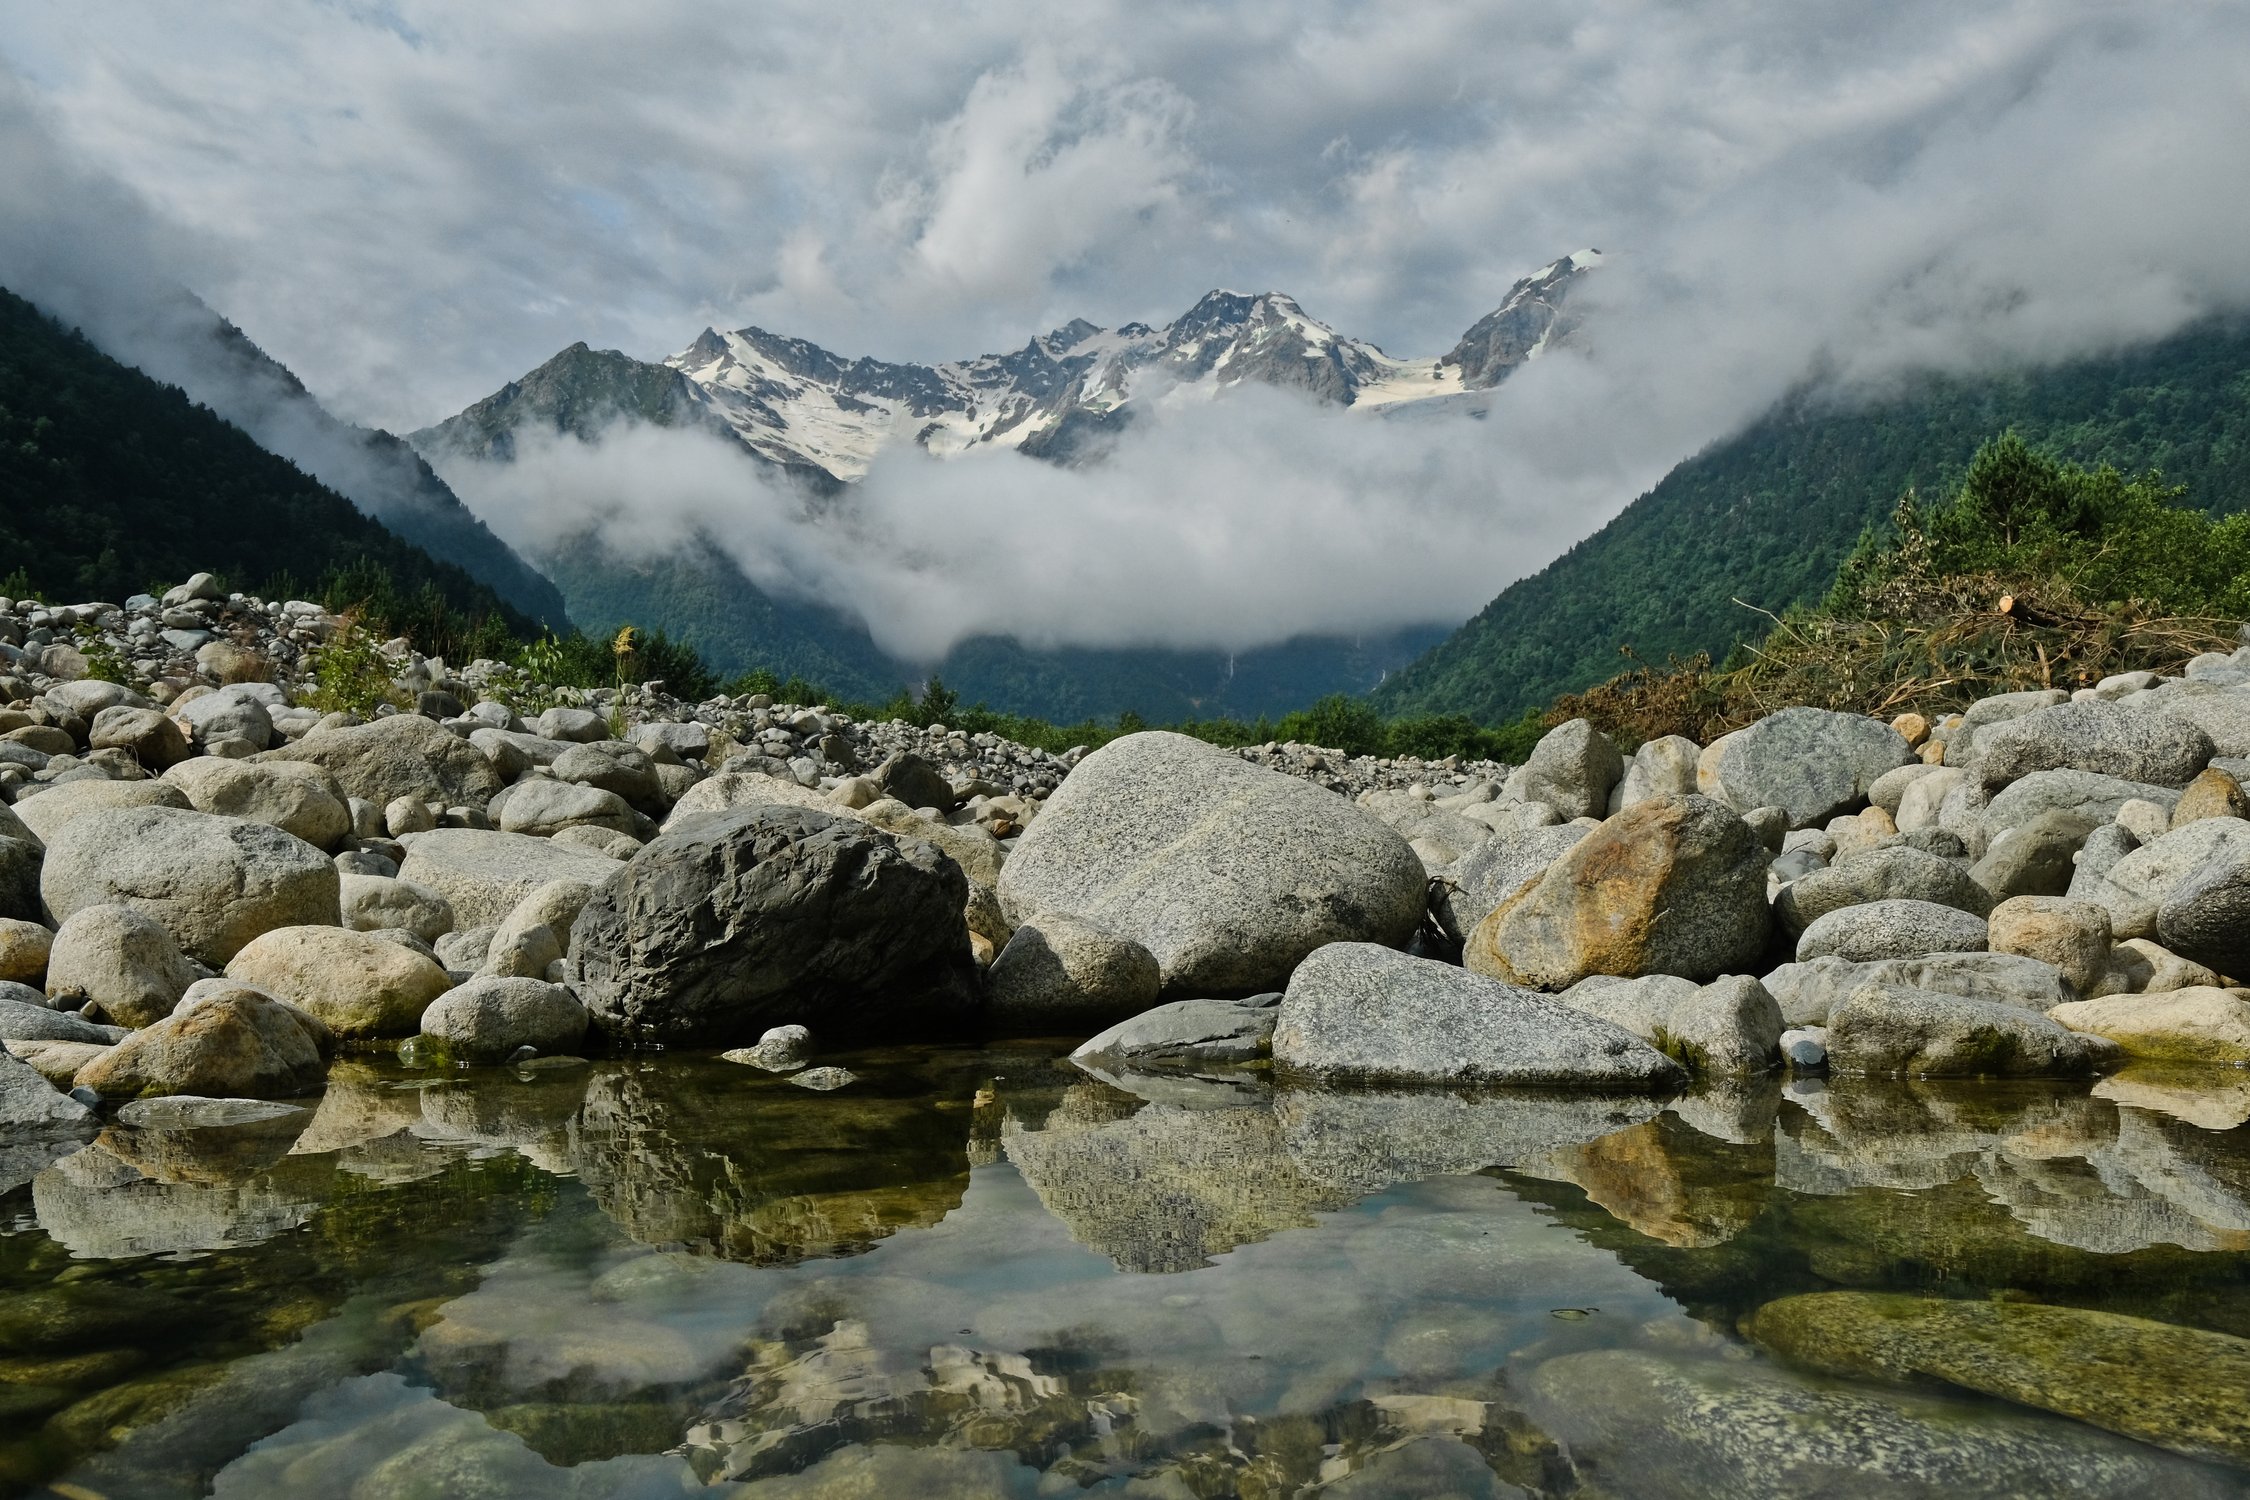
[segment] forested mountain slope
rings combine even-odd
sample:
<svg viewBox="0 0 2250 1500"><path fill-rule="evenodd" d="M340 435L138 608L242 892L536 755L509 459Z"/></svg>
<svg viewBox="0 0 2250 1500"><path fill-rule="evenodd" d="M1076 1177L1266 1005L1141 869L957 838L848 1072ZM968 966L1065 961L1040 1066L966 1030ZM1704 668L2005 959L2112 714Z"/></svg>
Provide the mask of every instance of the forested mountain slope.
<svg viewBox="0 0 2250 1500"><path fill-rule="evenodd" d="M498 617L522 634L535 624L457 566L438 561L178 390L115 361L20 298L0 289L0 577L20 571L38 589L74 600L120 599L156 584L177 583L199 569L221 572L234 586L281 595L313 589L332 574L365 562L380 567L404 590L432 587L457 611Z"/></svg>
<svg viewBox="0 0 2250 1500"><path fill-rule="evenodd" d="M1615 519L1536 575L1510 586L1450 638L1376 689L1375 704L1391 714L1464 713L1493 724L1617 673L1623 645L1648 663L1705 650L1721 658L1739 641L1763 636L1773 613L1820 598L1865 528L1885 521L1906 488L1942 492L1956 485L1981 442L2011 427L2036 447L2080 463L2161 469L2169 481L2189 485L2191 502L2219 511L2250 508L2250 326L2203 327L2156 345L2042 371L1971 380L1928 377L1873 405L1853 408L1814 396L1788 403L1752 428L1683 463Z"/></svg>

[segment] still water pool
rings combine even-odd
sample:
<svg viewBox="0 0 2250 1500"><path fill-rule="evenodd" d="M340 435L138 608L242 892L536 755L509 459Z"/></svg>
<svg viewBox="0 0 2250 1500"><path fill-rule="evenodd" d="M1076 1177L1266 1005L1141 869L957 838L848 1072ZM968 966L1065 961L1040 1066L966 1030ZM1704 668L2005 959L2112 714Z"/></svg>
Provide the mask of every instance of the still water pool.
<svg viewBox="0 0 2250 1500"><path fill-rule="evenodd" d="M824 1094L737 1066L677 1054L537 1072L427 1072L347 1062L303 1115L229 1130L110 1132L42 1166L18 1154L0 1210L0 1492L128 1497L1072 1496L2219 1496L2250 1490L2250 1074L2129 1073L2088 1088L1779 1083L1670 1101L1271 1088L1258 1079L1094 1078L1043 1046L852 1055L858 1082Z"/></svg>

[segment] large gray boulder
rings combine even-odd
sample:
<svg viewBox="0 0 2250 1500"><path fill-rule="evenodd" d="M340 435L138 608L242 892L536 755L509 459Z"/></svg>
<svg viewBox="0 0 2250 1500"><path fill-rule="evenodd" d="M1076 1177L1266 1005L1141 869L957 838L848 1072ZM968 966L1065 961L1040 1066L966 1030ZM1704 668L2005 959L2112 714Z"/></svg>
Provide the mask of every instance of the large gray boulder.
<svg viewBox="0 0 2250 1500"><path fill-rule="evenodd" d="M352 832L349 809L326 772L305 762L277 761L262 764L204 756L183 761L165 773L164 780L179 787L196 811L271 824L321 849L332 850Z"/></svg>
<svg viewBox="0 0 2250 1500"><path fill-rule="evenodd" d="M1754 976L1727 976L1705 986L1667 974L1628 980L1601 977L1583 981L1557 997L1565 1004L1622 1027L1698 1074L1740 1074L1766 1071L1778 1065L1783 1019L1774 999Z"/></svg>
<svg viewBox="0 0 2250 1500"><path fill-rule="evenodd" d="M34 1069L0 1049L0 1137L6 1138L0 1146L0 1169L9 1164L17 1135L41 1134L93 1125L93 1114L84 1104L52 1086Z"/></svg>
<svg viewBox="0 0 2250 1500"><path fill-rule="evenodd" d="M433 959L384 937L339 927L291 927L269 932L244 947L227 965L226 977L256 987L313 1015L340 1038L356 1040L413 1035L427 1006L452 985L449 975Z"/></svg>
<svg viewBox="0 0 2250 1500"><path fill-rule="evenodd" d="M1800 963L1823 957L1836 957L1855 963L1917 958L1939 953L1980 952L1987 947L1987 919L1982 915L1927 901L1890 899L1835 909L1810 924L1800 937L1795 954Z"/></svg>
<svg viewBox="0 0 2250 1500"><path fill-rule="evenodd" d="M2206 766L2217 752L2208 734L2186 720L2139 710L2121 703L2089 700L2056 705L2026 714L1979 735L1972 772L1987 788L2000 788L2024 776L2047 770L2074 769L2169 787L2182 787Z"/></svg>
<svg viewBox="0 0 2250 1500"><path fill-rule="evenodd" d="M898 839L854 820L801 809L769 806L706 817L659 838L597 889L575 921L570 946L580 970L580 993L600 1029L624 1039L703 1045L747 1044L775 1025L801 1024L826 1039L890 1039L960 1032L975 1021L975 977L964 914L968 883L958 866L922 842Z"/></svg>
<svg viewBox="0 0 2250 1500"><path fill-rule="evenodd" d="M2216 755L2230 757L2250 756L2250 691L2191 681L2162 685L2134 703L2134 708L2152 708L2168 716L2194 725L2212 740Z"/></svg>
<svg viewBox="0 0 2250 1500"><path fill-rule="evenodd" d="M131 905L107 903L82 908L65 920L57 931L47 966L46 993L53 1005L74 1010L92 1002L105 1015L128 1027L147 1026L169 1014L188 987L210 972L185 956L165 924Z"/></svg>
<svg viewBox="0 0 2250 1500"><path fill-rule="evenodd" d="M1630 977L1662 972L1700 981L1750 968L1763 952L1770 929L1764 848L1744 821L1712 798L1696 796L1645 802L1606 821L1555 861L1536 882L1486 917L1468 937L1463 962L1475 972L1533 988L1560 991L1595 973Z"/></svg>
<svg viewBox="0 0 2250 1500"><path fill-rule="evenodd" d="M1607 812L1612 789L1624 774L1624 763L1611 740L1587 720L1579 717L1548 731L1536 744L1524 763L1508 779L1506 793L1513 800L1547 803L1565 820L1588 816L1601 817Z"/></svg>
<svg viewBox="0 0 2250 1500"><path fill-rule="evenodd" d="M547 778L531 778L509 788L500 803L499 826L503 832L548 838L570 826L591 826L631 834L638 823L633 808L616 792L597 786Z"/></svg>
<svg viewBox="0 0 2250 1500"><path fill-rule="evenodd" d="M1989 840L1985 853L1969 871L1972 880L1996 902L2024 896L2063 896L2075 877L2077 857L2094 827L2078 813L2058 810L2045 812L2020 825L2002 830Z"/></svg>
<svg viewBox="0 0 2250 1500"><path fill-rule="evenodd" d="M1832 1072L1942 1077L2086 1076L2116 1056L2114 1047L2081 1036L2047 1017L2017 1007L1883 984L1866 984L1830 1015L1827 1028L1828 1063Z"/></svg>
<svg viewBox="0 0 2250 1500"><path fill-rule="evenodd" d="M1284 995L1271 1046L1276 1067L1324 1079L1536 1085L1563 1084L1631 1091L1677 1086L1687 1077L1679 1065L1621 1027L1541 994L1370 943L1334 943L1317 950L1298 966Z"/></svg>
<svg viewBox="0 0 2250 1500"><path fill-rule="evenodd" d="M384 807L398 799L482 807L504 784L488 757L434 721L417 714L397 714L354 727L315 731L293 744L265 754L263 759L308 762L326 770L346 795Z"/></svg>
<svg viewBox="0 0 2250 1500"><path fill-rule="evenodd" d="M1282 996L1278 992L1240 999L1195 998L1161 1004L1103 1030L1073 1051L1073 1060L1117 1062L1141 1066L1183 1066L1249 1063L1268 1056Z"/></svg>
<svg viewBox="0 0 2250 1500"><path fill-rule="evenodd" d="M2214 842L2211 852L2159 898L2156 911L2156 939L2172 952L2237 981L2250 974L2250 839L2234 838ZM2190 828L2239 820L2212 819L2186 826ZM2181 835L2173 834L2157 842L2161 844ZM2238 825L2250 833L2250 824Z"/></svg>
<svg viewBox="0 0 2250 1500"><path fill-rule="evenodd" d="M2218 818L2195 821L2126 853L2096 879L2072 882L2067 895L2099 903L2110 910L2113 934L2120 938L2157 937L2160 913L2173 894L2206 866L2225 869L2250 859L2250 821Z"/></svg>
<svg viewBox="0 0 2250 1500"><path fill-rule="evenodd" d="M527 835L493 830L441 829L411 835L403 840L407 853L398 877L435 891L450 905L457 926L465 928L497 926L527 896L554 879L573 879L596 887L622 867L621 861L593 851Z"/></svg>
<svg viewBox="0 0 2250 1500"><path fill-rule="evenodd" d="M1961 721L1945 740L1944 765L1953 768L1965 768L1973 758L1981 736L1997 726L2040 710L2068 702L2069 694L2060 690L2044 689L1994 695L1972 703L1963 713Z"/></svg>
<svg viewBox="0 0 2250 1500"><path fill-rule="evenodd" d="M230 684L174 705L174 714L189 725L199 743L210 744L225 740L242 740L258 751L270 747L276 736L269 705L279 705L280 692L270 684Z"/></svg>
<svg viewBox="0 0 2250 1500"><path fill-rule="evenodd" d="M1446 874L1447 881L1438 911L1442 924L1456 941L1464 940L1495 908L1509 901L1588 835L1589 829L1576 823L1492 835L1457 862Z"/></svg>
<svg viewBox="0 0 2250 1500"><path fill-rule="evenodd" d="M325 1077L319 1029L292 1007L250 986L217 980L183 999L170 1016L138 1031L81 1069L75 1081L109 1099L172 1095L238 1098L288 1098L319 1091Z"/></svg>
<svg viewBox="0 0 2250 1500"><path fill-rule="evenodd" d="M122 781L86 780L58 783L35 795L21 797L12 810L25 829L42 844L50 844L72 820L92 812L141 807L165 807L188 810L193 806L181 788L164 780Z"/></svg>
<svg viewBox="0 0 2250 1500"><path fill-rule="evenodd" d="M1970 847L1981 856L1994 838L2053 812L2081 816L2091 827L2111 822L2129 800L2152 801L2169 812L2179 802L2180 790L2088 771L2064 769L2035 772L2015 781L1991 797L1979 815L1979 837Z"/></svg>
<svg viewBox="0 0 2250 1500"><path fill-rule="evenodd" d="M1841 908L1890 899L1905 899L1936 903L1982 916L1989 908L1992 898L1958 864L1910 846L1892 846L1845 855L1828 867L1802 876L1785 887L1775 901L1775 912L1786 932L1798 936L1814 921Z"/></svg>
<svg viewBox="0 0 2250 1500"><path fill-rule="evenodd" d="M456 926L451 902L434 889L403 878L348 873L341 876L340 896L342 925L363 932L395 930L409 933L432 945Z"/></svg>
<svg viewBox="0 0 2250 1500"><path fill-rule="evenodd" d="M566 987L526 977L478 976L447 992L430 1004L420 1017L421 1032L438 1043L442 1052L459 1061L489 1063L505 1060L521 1047L529 1046L542 1055L568 1054L581 1047L589 1026L588 1012Z"/></svg>
<svg viewBox="0 0 2250 1500"><path fill-rule="evenodd" d="M1793 828L1816 827L1863 804L1877 778L1915 758L1903 737L1885 723L1863 716L1797 706L1774 713L1717 742L1703 790L1740 811L1769 806L1784 809Z"/></svg>
<svg viewBox="0 0 2250 1500"><path fill-rule="evenodd" d="M0 919L25 922L39 921L44 914L39 892L39 880L44 857L42 847L31 840L0 836Z"/></svg>
<svg viewBox="0 0 2250 1500"><path fill-rule="evenodd" d="M1985 952L1967 952L1859 963L1832 956L1783 965L1766 975L1763 982L1780 1006L1785 1022L1792 1026L1824 1026L1836 1008L1865 984L1878 983L2000 1004L2040 1012L2079 997L2054 964L2025 956Z"/></svg>
<svg viewBox="0 0 2250 1500"><path fill-rule="evenodd" d="M1697 774L1701 751L1694 741L1676 734L1645 741L1626 764L1623 776L1611 794L1610 814L1654 798L1687 796L1698 792Z"/></svg>
<svg viewBox="0 0 2250 1500"><path fill-rule="evenodd" d="M1326 943L1363 940L1397 946L1413 934L1425 911L1426 873L1411 847L1372 813L1298 778L1249 764L1225 751L1181 735L1153 732L1123 736L1080 762L1020 838L998 879L998 895L1010 921L1047 911L1074 915L1143 945L1158 959L1166 990L1227 994L1276 989L1305 955Z"/></svg>
<svg viewBox="0 0 2250 1500"><path fill-rule="evenodd" d="M283 926L339 924L339 871L320 850L271 825L160 806L90 812L72 820L51 840L41 876L41 899L58 921L92 905L131 905L164 924L190 957L220 967L253 938Z"/></svg>
<svg viewBox="0 0 2250 1500"><path fill-rule="evenodd" d="M1162 981L1156 959L1144 946L1064 914L1034 916L1019 925L986 974L987 1016L992 1029L1003 1035L1059 1035L1092 1031L1145 1011L1155 1004Z"/></svg>
<svg viewBox="0 0 2250 1500"><path fill-rule="evenodd" d="M69 1042L107 1046L120 1040L127 1034L124 1028L100 1025L74 1013L51 1009L39 1001L38 993L23 986L0 984L0 1042Z"/></svg>
<svg viewBox="0 0 2250 1500"><path fill-rule="evenodd" d="M693 818L745 808L767 806L801 806L834 813L840 810L822 794L792 782L757 772L725 772L708 777L682 795L662 824L662 832L674 832Z"/></svg>

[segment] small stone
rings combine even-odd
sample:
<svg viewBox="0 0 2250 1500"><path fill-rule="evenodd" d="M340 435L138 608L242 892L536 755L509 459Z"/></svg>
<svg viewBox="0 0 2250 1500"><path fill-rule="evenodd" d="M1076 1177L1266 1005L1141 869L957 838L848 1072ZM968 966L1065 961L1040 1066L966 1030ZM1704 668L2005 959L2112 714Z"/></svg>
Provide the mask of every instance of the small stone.
<svg viewBox="0 0 2250 1500"><path fill-rule="evenodd" d="M804 1067L812 1056L812 1036L807 1028L797 1025L787 1025L768 1029L754 1046L728 1050L720 1055L724 1060L758 1067L768 1071L787 1072Z"/></svg>
<svg viewBox="0 0 2250 1500"><path fill-rule="evenodd" d="M1802 1071L1824 1070L1827 1064L1826 1028L1802 1027L1788 1029L1782 1033L1779 1044L1784 1058L1792 1068Z"/></svg>

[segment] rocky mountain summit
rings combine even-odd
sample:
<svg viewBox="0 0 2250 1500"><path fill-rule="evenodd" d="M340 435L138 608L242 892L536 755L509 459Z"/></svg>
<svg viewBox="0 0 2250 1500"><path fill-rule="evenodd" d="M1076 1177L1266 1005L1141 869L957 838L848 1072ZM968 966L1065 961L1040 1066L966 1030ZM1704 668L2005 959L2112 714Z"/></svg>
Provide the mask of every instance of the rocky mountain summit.
<svg viewBox="0 0 2250 1500"><path fill-rule="evenodd" d="M1444 356L1401 360L1312 318L1287 294L1213 290L1170 324L1103 328L1081 319L1031 339L1019 350L930 365L842 357L808 341L749 326L729 333L706 328L686 349L657 364L579 344L462 412L412 435L411 442L435 458L509 459L520 429L591 436L617 419L722 430L773 463L846 481L859 479L885 445L909 441L939 456L1000 445L1065 462L1083 458L1125 419L1136 401L1191 399L1244 381L1297 389L1336 405L1377 410L1488 389L1574 331L1564 298L1602 258L1589 249L1560 259L1523 279Z"/></svg>
<svg viewBox="0 0 2250 1500"><path fill-rule="evenodd" d="M317 1092L338 1049L395 1046L406 1059L520 1063L602 1050L705 1046L820 1089L851 1086L824 1048L993 1034L1070 1038L1088 1069L1270 1070L1340 1086L1505 1085L1636 1095L1780 1070L1965 1078L2088 1077L2128 1059L2233 1066L2250 1060L2250 839L2250 648L2081 690L2006 694L1930 720L1787 708L1704 744L1660 738L1626 754L1583 719L1553 728L1519 767L1357 761L1301 745L1231 751L1159 731L1060 756L939 725L871 724L755 696L683 705L655 686L562 690L490 661L454 668L303 604L225 595L202 575L158 598L70 605L0 599L0 1090L13 1163L130 1099L181 1097L183 1111Z"/></svg>

